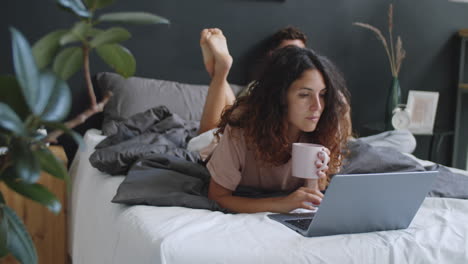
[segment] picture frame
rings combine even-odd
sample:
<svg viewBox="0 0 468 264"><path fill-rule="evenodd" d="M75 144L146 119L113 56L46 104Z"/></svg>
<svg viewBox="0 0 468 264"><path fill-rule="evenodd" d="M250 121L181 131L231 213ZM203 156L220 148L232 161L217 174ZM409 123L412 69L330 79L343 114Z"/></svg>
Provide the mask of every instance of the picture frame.
<svg viewBox="0 0 468 264"><path fill-rule="evenodd" d="M407 104L406 108L410 114L411 120L408 130L416 135L432 135L436 115L439 96L439 92L419 91L414 90L410 90L408 96Z"/></svg>

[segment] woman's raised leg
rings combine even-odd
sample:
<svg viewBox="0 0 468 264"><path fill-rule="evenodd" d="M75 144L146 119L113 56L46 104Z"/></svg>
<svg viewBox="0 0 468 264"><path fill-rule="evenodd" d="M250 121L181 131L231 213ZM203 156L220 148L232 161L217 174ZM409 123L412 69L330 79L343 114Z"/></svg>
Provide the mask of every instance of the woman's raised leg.
<svg viewBox="0 0 468 264"><path fill-rule="evenodd" d="M204 29L201 33L200 43L202 51L204 63L207 71L212 78L208 91L200 123L200 127L198 133L200 134L216 127L221 117L222 112L226 106L234 104L235 97L233 92L227 81L227 77L229 73L233 60L229 53L225 36L220 29L214 28L212 29Z"/></svg>

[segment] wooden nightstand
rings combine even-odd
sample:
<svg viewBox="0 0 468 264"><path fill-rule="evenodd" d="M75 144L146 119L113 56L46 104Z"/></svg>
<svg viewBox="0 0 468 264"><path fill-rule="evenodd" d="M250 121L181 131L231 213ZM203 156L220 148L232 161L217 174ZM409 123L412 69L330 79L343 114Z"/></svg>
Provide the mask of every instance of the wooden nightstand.
<svg viewBox="0 0 468 264"><path fill-rule="evenodd" d="M39 204L23 197L8 189L4 184L0 184L0 188L8 205L14 210L23 221L27 228L34 242L37 251L39 264L63 264L67 263L67 236L66 215L67 213L66 186L64 181L51 176L43 171L38 182L46 187L55 194L62 204L62 210L57 216L51 212L46 208ZM66 167L68 161L62 146L50 146L49 148L56 157L63 161ZM19 263L12 257L10 256L2 261L2 263Z"/></svg>

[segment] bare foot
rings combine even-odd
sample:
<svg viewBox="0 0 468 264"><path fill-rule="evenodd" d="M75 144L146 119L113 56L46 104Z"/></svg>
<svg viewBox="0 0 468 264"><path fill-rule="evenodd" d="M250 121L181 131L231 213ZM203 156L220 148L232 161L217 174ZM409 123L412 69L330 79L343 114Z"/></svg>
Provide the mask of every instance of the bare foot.
<svg viewBox="0 0 468 264"><path fill-rule="evenodd" d="M208 40L211 36L212 33L211 33L210 29L205 29L201 31L200 44L202 52L204 64L207 71L211 78L213 76L214 72L214 66L215 62L213 54L210 47L208 45Z"/></svg>
<svg viewBox="0 0 468 264"><path fill-rule="evenodd" d="M206 39L206 43L210 50L214 58L214 70L213 74L227 75L231 67L233 59L229 53L226 39L221 30L216 28L212 28L214 29L209 29L210 35L209 33ZM209 54L207 51L207 55Z"/></svg>

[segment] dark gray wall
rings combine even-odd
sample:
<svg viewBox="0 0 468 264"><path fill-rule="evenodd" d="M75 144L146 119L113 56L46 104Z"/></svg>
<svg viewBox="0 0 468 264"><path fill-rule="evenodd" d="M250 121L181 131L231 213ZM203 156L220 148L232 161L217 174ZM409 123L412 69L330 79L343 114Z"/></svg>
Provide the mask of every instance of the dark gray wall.
<svg viewBox="0 0 468 264"><path fill-rule="evenodd" d="M387 32L387 8L389 3L395 3L395 34L401 35L407 55L402 67L400 78L404 103L409 89L441 92L435 126L436 130L446 131L453 130L459 49L459 40L455 33L459 28L468 27L468 4L459 4L441 0L418 1L414 0L385 1L365 0L283 0L135 0L131 1L117 0L115 5L107 11L121 11L144 10L169 18L172 22L170 26L128 26L134 37L125 43L137 59L137 75L183 82L207 84L209 80L203 66L198 43L200 30L206 27L220 27L228 38L230 50L235 60L230 77L230 82L244 84L249 62L262 40L279 28L289 25L300 27L310 38L309 46L331 58L344 71L352 95L353 119L355 130L363 136L373 132L365 129L365 124L379 122L384 119L385 99L391 80L389 65L382 45L371 32L351 25L355 20L369 23ZM12 72L10 37L7 26L16 26L32 42L51 30L69 27L73 20L71 15L61 11L54 5L54 1L4 0L0 12L0 73ZM87 101L80 76L75 76L71 81L74 97L73 115L83 108ZM450 136L445 138L435 158L440 162L448 164L451 158L452 140ZM419 136L416 155L425 159L429 158L429 150L432 137ZM91 63L93 72L108 70L95 56ZM96 126L99 118L95 118L78 130L82 131L91 125Z"/></svg>

